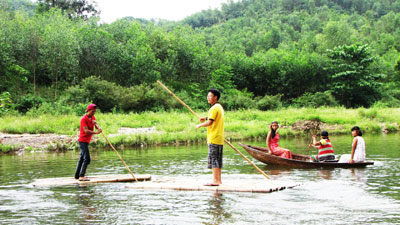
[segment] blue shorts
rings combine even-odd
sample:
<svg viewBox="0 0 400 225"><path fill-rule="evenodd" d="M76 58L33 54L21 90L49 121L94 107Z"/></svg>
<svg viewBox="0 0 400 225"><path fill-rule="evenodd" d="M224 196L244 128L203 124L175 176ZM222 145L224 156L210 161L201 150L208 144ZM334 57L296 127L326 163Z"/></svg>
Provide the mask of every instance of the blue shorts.
<svg viewBox="0 0 400 225"><path fill-rule="evenodd" d="M223 145L209 144L208 147L208 167L209 169L216 168L222 168L223 162L222 164L223 150Z"/></svg>

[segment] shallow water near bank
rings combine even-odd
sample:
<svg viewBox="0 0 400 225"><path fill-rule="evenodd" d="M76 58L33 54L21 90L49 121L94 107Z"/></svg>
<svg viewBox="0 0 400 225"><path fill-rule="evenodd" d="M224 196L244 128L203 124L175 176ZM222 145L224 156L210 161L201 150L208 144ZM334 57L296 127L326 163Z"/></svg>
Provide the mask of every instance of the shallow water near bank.
<svg viewBox="0 0 400 225"><path fill-rule="evenodd" d="M102 184L85 186L73 186L34 188L29 185L34 179L69 176L73 175L79 152L71 151L60 153L38 152L0 156L0 212L1 224L147 224L288 224L292 223L301 224L357 224L383 224L400 222L400 156L399 134L388 135L366 135L367 159L376 163L363 169L334 169L328 170L306 169L291 169L268 166L251 159L275 181L299 183L303 185L294 188L268 194L256 193L220 193L191 191L139 190L125 188L125 183ZM196 177L202 182L211 179L211 172L206 168L207 148L205 144L190 146L176 146L121 150L120 154L135 174L152 174L154 178L167 176L180 177ZM237 179L241 182L266 179L236 153L224 145L224 165L222 179ZM125 168L114 152L107 149L91 151L92 162L89 166L87 175L126 174ZM309 140L302 138L281 139L281 146L289 148L298 153L306 153ZM336 154L350 153L352 136L331 136ZM245 142L257 145L265 145L265 142ZM250 157L243 149L239 148L246 156Z"/></svg>

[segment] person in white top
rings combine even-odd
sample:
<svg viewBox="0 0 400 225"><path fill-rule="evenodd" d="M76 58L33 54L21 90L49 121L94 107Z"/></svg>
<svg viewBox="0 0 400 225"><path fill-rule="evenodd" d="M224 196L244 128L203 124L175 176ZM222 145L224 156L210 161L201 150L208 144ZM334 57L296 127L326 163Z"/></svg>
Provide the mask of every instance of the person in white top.
<svg viewBox="0 0 400 225"><path fill-rule="evenodd" d="M353 137L354 137L352 145L352 150L351 155L349 154L344 155L340 158L339 163L347 163L361 162L365 161L365 155L366 157L365 148L365 143L363 138L362 137L362 133L359 127L355 126L351 129L352 133Z"/></svg>

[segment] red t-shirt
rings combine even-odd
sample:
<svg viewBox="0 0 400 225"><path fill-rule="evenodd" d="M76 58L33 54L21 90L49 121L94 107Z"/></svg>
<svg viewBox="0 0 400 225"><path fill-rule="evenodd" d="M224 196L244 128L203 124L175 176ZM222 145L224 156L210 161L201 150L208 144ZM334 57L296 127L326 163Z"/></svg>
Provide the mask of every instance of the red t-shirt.
<svg viewBox="0 0 400 225"><path fill-rule="evenodd" d="M81 118L80 125L80 135L78 140L79 142L83 142L90 143L92 135L93 134L87 134L83 131L85 130L82 128L86 126L89 130L93 131L94 130L94 126L93 121L95 121L96 120L94 116L90 117L92 118L88 117L86 114Z"/></svg>

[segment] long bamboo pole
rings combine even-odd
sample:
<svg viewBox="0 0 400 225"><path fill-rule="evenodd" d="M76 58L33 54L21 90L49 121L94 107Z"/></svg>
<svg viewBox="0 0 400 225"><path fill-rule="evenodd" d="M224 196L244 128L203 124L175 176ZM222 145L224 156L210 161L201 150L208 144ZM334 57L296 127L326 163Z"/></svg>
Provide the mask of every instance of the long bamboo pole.
<svg viewBox="0 0 400 225"><path fill-rule="evenodd" d="M111 143L102 131L103 138L104 137L110 146L115 152L120 159L122 161L126 168L134 179L135 179L136 182L138 182L137 178L134 175L127 165L118 152ZM97 128L101 128L100 127L97 123L96 126Z"/></svg>
<svg viewBox="0 0 400 225"><path fill-rule="evenodd" d="M224 142L228 145L234 150L248 162L259 172L265 177L268 179L271 178L266 174L258 167L244 155L234 146L228 141L225 139L224 138ZM201 117L188 106L178 97L171 91L162 83L159 81L156 82L162 87L170 94L179 102L185 107L195 116L199 119Z"/></svg>
<svg viewBox="0 0 400 225"><path fill-rule="evenodd" d="M320 125L318 121L317 120L317 125L318 126L314 127L314 131L313 135L316 135L318 130L319 130L319 125ZM312 138L307 150L307 153L306 153L308 156L311 146L312 143L313 145L313 138Z"/></svg>

